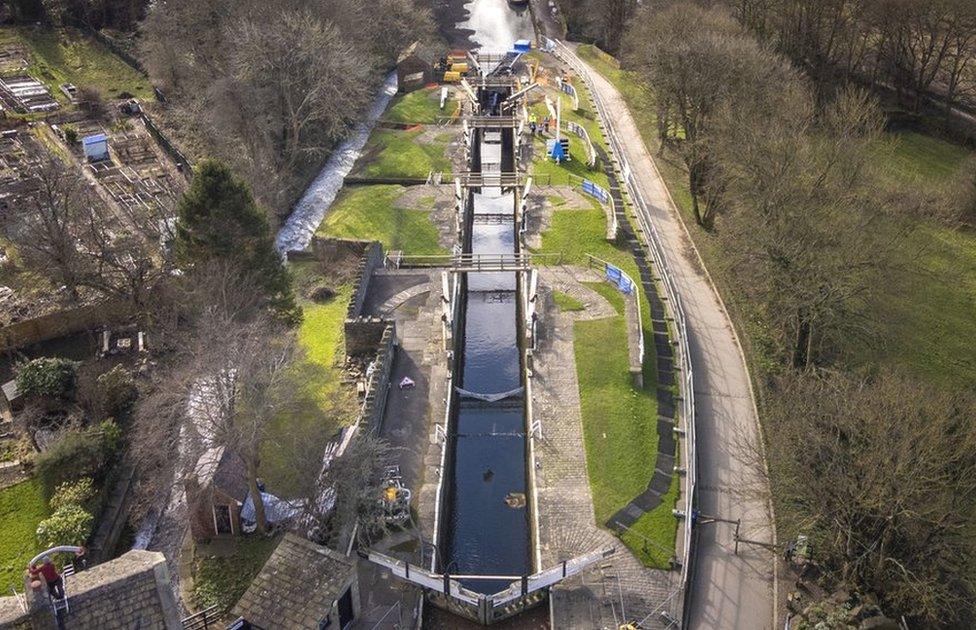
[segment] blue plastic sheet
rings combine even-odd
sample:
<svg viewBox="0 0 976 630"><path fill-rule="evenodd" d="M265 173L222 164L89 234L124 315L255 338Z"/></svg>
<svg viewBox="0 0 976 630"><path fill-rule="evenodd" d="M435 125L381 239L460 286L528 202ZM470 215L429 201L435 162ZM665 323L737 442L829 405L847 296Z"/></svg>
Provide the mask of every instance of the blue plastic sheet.
<svg viewBox="0 0 976 630"><path fill-rule="evenodd" d="M634 286L631 280L617 267L607 263L605 270L605 276L610 283L616 285L618 289L625 294L630 294L634 291Z"/></svg>

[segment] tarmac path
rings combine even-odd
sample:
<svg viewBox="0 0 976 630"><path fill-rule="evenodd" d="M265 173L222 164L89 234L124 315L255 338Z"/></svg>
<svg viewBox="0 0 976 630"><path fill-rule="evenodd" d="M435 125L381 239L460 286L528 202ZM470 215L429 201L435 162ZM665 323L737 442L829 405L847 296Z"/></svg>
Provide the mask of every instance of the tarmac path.
<svg viewBox="0 0 976 630"><path fill-rule="evenodd" d="M733 324L701 260L621 94L608 80L582 62L607 112L620 143L623 158L628 163L646 207L634 204L659 233L672 279L676 285L686 314L697 410L698 500L700 514L741 521L741 538L774 542L773 520L768 501L768 488L757 453L760 442L760 430L748 370ZM757 629L776 627L776 590L773 554L761 547L740 543L738 555L734 554L734 525L723 523L698 525L698 543L690 596L690 628Z"/></svg>

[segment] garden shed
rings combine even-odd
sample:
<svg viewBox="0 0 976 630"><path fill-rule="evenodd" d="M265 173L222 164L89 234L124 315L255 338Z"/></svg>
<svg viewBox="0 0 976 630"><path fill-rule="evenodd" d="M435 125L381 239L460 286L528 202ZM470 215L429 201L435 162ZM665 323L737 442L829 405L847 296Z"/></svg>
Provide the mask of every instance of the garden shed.
<svg viewBox="0 0 976 630"><path fill-rule="evenodd" d="M398 92L409 92L423 87L432 80L433 68L432 63L419 52L418 42L415 42L404 51L397 60Z"/></svg>
<svg viewBox="0 0 976 630"><path fill-rule="evenodd" d="M108 138L106 134L94 134L96 135L87 136L82 139L82 143L86 160L90 162L96 162L108 160L109 158Z"/></svg>
<svg viewBox="0 0 976 630"><path fill-rule="evenodd" d="M244 462L237 454L222 447L214 447L205 451L198 461L194 470L184 481L189 505L194 506L194 510L190 517L190 527L193 538L198 541L208 540L221 535L238 535L242 534L241 510L248 494Z"/></svg>

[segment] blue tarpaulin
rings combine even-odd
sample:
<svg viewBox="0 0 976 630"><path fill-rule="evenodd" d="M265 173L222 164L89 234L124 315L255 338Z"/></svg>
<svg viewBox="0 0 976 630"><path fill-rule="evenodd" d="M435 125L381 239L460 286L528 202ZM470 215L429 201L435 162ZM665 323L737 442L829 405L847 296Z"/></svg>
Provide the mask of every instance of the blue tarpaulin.
<svg viewBox="0 0 976 630"><path fill-rule="evenodd" d="M605 270L605 274L608 281L616 286L622 292L628 295L634 291L634 286L630 279L617 267L607 263Z"/></svg>

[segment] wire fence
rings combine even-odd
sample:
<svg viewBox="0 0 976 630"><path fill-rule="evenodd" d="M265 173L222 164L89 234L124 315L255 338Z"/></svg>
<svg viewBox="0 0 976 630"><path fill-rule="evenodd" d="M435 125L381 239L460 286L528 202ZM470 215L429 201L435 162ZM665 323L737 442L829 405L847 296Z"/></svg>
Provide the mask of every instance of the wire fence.
<svg viewBox="0 0 976 630"><path fill-rule="evenodd" d="M669 301L674 331L678 344L678 357L681 375L680 383L681 405L680 416L684 433L684 445L682 456L686 477L686 487L683 498L684 514L682 534L680 596L669 598L673 616L678 619L683 617L685 600L690 582L693 534L693 513L697 498L697 463L695 421L694 379L688 343L686 320L680 295L672 278L658 231L649 218L648 206L638 186L619 140L610 115L586 68L575 55L563 42L542 37L542 46L565 63L585 82L604 126L605 135L620 166L621 175L627 190L636 206L636 217L648 239L653 259L657 266L662 283Z"/></svg>

